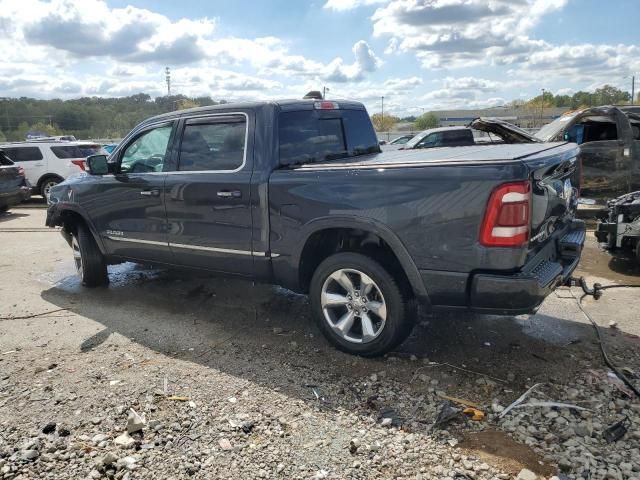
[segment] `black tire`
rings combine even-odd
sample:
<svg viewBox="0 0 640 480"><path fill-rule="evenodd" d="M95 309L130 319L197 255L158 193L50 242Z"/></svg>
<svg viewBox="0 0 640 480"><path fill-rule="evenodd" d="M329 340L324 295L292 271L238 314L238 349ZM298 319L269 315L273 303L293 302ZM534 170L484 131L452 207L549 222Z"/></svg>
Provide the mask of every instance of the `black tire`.
<svg viewBox="0 0 640 480"><path fill-rule="evenodd" d="M87 287L95 287L107 285L109 281L107 271L107 267L105 259L100 251L96 242L93 236L87 227L83 224L78 224L76 231L72 236L72 249L74 253L74 262L83 285ZM78 252L80 256L80 263L77 257Z"/></svg>
<svg viewBox="0 0 640 480"><path fill-rule="evenodd" d="M310 301L316 323L327 339L338 349L348 353L366 357L373 357L383 355L396 347L406 339L414 326L415 306L411 293L402 291L397 281L381 264L369 257L358 253L345 252L332 255L323 261L317 268L312 277L310 288ZM347 340L334 331L324 313L322 303L323 285L332 274L342 269L353 270L363 273L375 282L375 286L382 295L386 308L386 320L381 330L374 339L364 343L357 343Z"/></svg>
<svg viewBox="0 0 640 480"><path fill-rule="evenodd" d="M4 206L0 206L0 214L4 214L4 213L8 212L9 208L9 206L7 205L2 205Z"/></svg>
<svg viewBox="0 0 640 480"><path fill-rule="evenodd" d="M47 200L47 191L52 187L62 182L64 180L59 177L53 176L48 176L40 181L39 192L41 196Z"/></svg>

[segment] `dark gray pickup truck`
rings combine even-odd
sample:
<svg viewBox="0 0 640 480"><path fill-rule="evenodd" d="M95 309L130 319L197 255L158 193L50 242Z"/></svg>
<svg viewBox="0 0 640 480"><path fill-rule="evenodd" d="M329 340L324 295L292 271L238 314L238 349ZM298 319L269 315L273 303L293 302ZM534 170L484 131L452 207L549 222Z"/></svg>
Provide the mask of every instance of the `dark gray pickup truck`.
<svg viewBox="0 0 640 480"><path fill-rule="evenodd" d="M59 226L73 250L75 264L86 287L107 284L107 264L130 261L200 269L278 284L297 292L308 293L320 329L335 346L349 352L369 356L383 354L401 343L412 330L417 302L429 308L467 309L496 314L533 312L554 288L566 281L578 263L584 240L584 225L574 218L579 180L576 145L562 142L449 148L381 153L368 115L361 103L293 100L274 102L231 104L180 111L148 119L135 128L109 157L98 155L87 158L89 174L65 181L52 189L46 225Z"/></svg>

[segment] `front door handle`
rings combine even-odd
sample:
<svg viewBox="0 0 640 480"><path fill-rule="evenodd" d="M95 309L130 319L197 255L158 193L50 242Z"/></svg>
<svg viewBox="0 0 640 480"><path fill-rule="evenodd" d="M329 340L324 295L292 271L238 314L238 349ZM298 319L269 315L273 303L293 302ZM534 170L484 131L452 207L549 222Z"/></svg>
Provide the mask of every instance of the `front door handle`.
<svg viewBox="0 0 640 480"><path fill-rule="evenodd" d="M242 194L240 190L235 190L231 191L223 190L224 191L219 191L217 192L217 196L221 198L241 198Z"/></svg>
<svg viewBox="0 0 640 480"><path fill-rule="evenodd" d="M140 192L140 195L147 196L152 196L156 197L160 195L160 191L157 189L154 189L150 190L145 190Z"/></svg>

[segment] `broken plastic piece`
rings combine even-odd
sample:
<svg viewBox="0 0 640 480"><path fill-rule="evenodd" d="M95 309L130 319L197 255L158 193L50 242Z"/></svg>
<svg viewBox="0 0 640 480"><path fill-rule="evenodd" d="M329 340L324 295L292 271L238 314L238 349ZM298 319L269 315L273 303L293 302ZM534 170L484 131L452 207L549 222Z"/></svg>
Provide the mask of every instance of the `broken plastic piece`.
<svg viewBox="0 0 640 480"><path fill-rule="evenodd" d="M530 388L516 400L511 404L507 407L505 409L500 415L499 418L503 418L508 412L516 406L523 402L529 394L542 385L544 384L540 383L539 383L534 385Z"/></svg>
<svg viewBox="0 0 640 480"><path fill-rule="evenodd" d="M607 443L611 443L615 442L623 437L627 432L628 428L631 424L629 417L625 417L624 419L609 426L603 433L603 437Z"/></svg>
<svg viewBox="0 0 640 480"><path fill-rule="evenodd" d="M464 414L468 416L471 420L476 421L481 421L485 418L485 413L482 411L478 409L470 407L468 407L463 410Z"/></svg>

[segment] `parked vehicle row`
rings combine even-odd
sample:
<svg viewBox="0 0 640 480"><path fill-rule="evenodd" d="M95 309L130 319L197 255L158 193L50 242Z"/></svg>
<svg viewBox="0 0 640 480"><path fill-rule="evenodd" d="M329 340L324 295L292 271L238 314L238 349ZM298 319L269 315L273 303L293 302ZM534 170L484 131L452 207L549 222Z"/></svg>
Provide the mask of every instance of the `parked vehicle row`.
<svg viewBox="0 0 640 480"><path fill-rule="evenodd" d="M579 184L578 147L568 142L467 146L456 148L381 152L370 118L362 104L348 101L293 100L220 105L174 112L149 119L136 127L110 155L91 155L87 160L89 175L71 177L51 189L46 225L59 227L71 247L77 271L87 287L107 284L107 264L129 261L185 267L271 282L310 296L311 308L322 332L336 347L351 353L370 356L386 353L405 339L414 325L416 301L428 308L464 309L497 314L533 312L549 293L568 279L578 263L585 235L584 224L574 218Z"/></svg>
<svg viewBox="0 0 640 480"><path fill-rule="evenodd" d="M634 107L623 107L606 106L590 108L568 113L548 124L533 135L512 124L496 118L478 118L465 127L444 127L426 130L417 134L407 141L392 142L383 146L383 150L402 150L480 145L553 142L562 141L573 142L580 146L580 156L582 167L582 193L587 196L604 197L618 196L640 188L640 114L635 113ZM487 136L480 138L477 132L484 132Z"/></svg>
<svg viewBox="0 0 640 480"><path fill-rule="evenodd" d="M28 199L31 194L31 189L29 184L25 177L25 172L23 168L17 165L0 149L0 213L3 213L11 207L20 203Z"/></svg>
<svg viewBox="0 0 640 480"><path fill-rule="evenodd" d="M26 177L33 188L33 193L47 197L51 188L70 176L84 171L87 156L101 152L101 145L92 142L44 139L21 142L7 143L0 146L6 155L25 171Z"/></svg>

